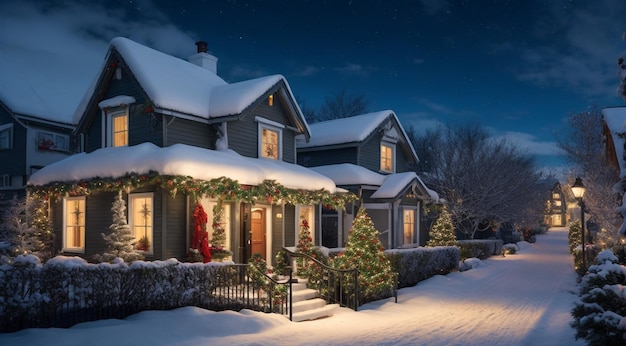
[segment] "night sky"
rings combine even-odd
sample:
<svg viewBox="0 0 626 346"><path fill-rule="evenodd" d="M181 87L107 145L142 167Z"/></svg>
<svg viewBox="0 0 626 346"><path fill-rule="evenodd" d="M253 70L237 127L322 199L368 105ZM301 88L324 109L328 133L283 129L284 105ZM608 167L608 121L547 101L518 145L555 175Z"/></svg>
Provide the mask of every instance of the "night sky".
<svg viewBox="0 0 626 346"><path fill-rule="evenodd" d="M616 59L626 48L622 35L625 27L626 2L614 0L586 1L451 1L240 1L15 1L0 0L0 55L23 57L24 69L34 82L42 74L60 73L80 94L73 103L80 99L100 67L111 38L123 36L184 59L196 52L194 41L207 40L210 53L218 57L218 74L229 83L272 74L281 74L286 77L299 103L315 108L327 97L344 88L350 93L366 95L370 111L390 109L396 112L405 127L428 128L456 122L477 121L490 129L495 137L505 137L536 156L540 167L561 168L563 161L554 142L554 133L567 126L565 120L570 113L584 111L592 107L622 106L624 101L617 97Z"/></svg>

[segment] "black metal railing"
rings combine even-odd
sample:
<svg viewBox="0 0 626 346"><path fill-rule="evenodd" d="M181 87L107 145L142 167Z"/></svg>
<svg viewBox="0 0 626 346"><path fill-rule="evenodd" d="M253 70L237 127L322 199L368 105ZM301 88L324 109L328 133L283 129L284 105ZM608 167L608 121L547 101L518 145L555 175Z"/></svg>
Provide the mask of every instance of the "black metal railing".
<svg viewBox="0 0 626 346"><path fill-rule="evenodd" d="M288 258L288 263L300 263L295 265L296 273L303 272L311 273L308 277L308 287L318 290L322 298L324 298L328 304L338 304L343 307L347 307L357 311L360 301L358 277L358 268L346 269L339 269L331 267L314 258L307 254L293 251L287 248L282 248ZM293 260L298 258L302 259L301 261Z"/></svg>

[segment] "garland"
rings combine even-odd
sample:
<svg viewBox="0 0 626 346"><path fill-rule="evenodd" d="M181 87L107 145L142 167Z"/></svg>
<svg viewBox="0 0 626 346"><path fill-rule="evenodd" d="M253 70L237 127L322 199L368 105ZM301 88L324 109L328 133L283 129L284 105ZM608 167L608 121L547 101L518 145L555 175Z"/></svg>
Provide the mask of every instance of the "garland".
<svg viewBox="0 0 626 346"><path fill-rule="evenodd" d="M247 203L290 204L320 204L329 209L344 209L344 205L359 198L352 193L332 193L323 189L317 190L289 189L283 186L274 180L266 180L258 186L242 185L235 180L225 177L208 180L195 179L189 176L179 176L161 175L156 172L152 171L146 174L130 173L118 178L99 178L70 182L55 182L40 186L28 185L27 189L32 196L39 199L48 200L58 199L64 196L81 196L88 195L93 191L108 191L115 192L121 190L128 191L149 186L157 186L170 193L173 199L179 192L196 198L204 196L228 200L240 200Z"/></svg>

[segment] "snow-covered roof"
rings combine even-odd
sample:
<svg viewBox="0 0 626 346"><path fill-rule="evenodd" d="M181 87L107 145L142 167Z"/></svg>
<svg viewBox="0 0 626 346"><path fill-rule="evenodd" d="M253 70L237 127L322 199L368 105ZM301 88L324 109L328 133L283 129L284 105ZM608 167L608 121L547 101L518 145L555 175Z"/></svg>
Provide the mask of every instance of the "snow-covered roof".
<svg viewBox="0 0 626 346"><path fill-rule="evenodd" d="M620 169L620 176L623 177L626 173L626 163L624 159L624 138L616 135L617 134L626 132L626 107L615 107L613 108L606 108L602 110L602 114L613 139L616 154Z"/></svg>
<svg viewBox="0 0 626 346"><path fill-rule="evenodd" d="M239 114L270 89L282 81L285 85L285 92L290 95L291 99L296 100L285 78L281 75L273 75L229 84L212 71L194 64L188 61L169 55L122 37L112 39L106 61L115 48L129 67L153 103L154 108L187 114L206 119L230 115ZM97 85L93 83L92 87L87 93L74 114L74 122L79 122ZM302 116L302 121L308 131L308 126ZM299 107L294 100L295 107ZM297 112L302 113L298 108Z"/></svg>
<svg viewBox="0 0 626 346"><path fill-rule="evenodd" d="M48 61L46 65L47 69L43 68L38 61L31 61L33 69L27 71L19 68L24 62L18 63L15 59L31 59L29 55L19 56L12 54L0 54L0 102L4 103L13 113L35 117L66 124L72 124L72 115L83 91L77 91L77 85L67 81L58 81L58 75L50 72L50 66L54 66L53 62Z"/></svg>
<svg viewBox="0 0 626 346"><path fill-rule="evenodd" d="M439 197L437 193L425 186L423 182L415 172L408 172L389 174L381 174L370 170L364 167L348 163L339 164L311 167L311 169L332 179L336 185L364 185L379 186L378 190L370 197L383 199L394 198L398 196L408 185L415 181L419 184L432 200L438 201Z"/></svg>
<svg viewBox="0 0 626 346"><path fill-rule="evenodd" d="M150 143L145 143L134 146L103 148L90 153L80 153L44 167L32 175L29 184L38 186L54 182L70 182L91 179L95 177L106 178L117 178L129 173L146 174L153 170L163 175L181 175L203 180L209 180L226 176L244 185L259 185L265 180L275 180L285 187L294 189L315 190L324 189L332 193L341 191L330 178L305 167L276 160L244 157L231 150L213 150L180 144L162 148Z"/></svg>

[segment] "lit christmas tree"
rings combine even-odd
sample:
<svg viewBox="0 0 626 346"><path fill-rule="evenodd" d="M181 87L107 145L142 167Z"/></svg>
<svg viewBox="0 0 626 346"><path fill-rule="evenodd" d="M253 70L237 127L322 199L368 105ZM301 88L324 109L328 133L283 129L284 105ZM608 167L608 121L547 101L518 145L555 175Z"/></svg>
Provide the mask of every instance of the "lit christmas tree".
<svg viewBox="0 0 626 346"><path fill-rule="evenodd" d="M109 234L101 234L106 243L106 249L104 254L94 256L94 260L105 262L111 262L117 258L121 258L126 262L131 262L143 259L143 254L134 248L135 238L131 229L126 220L126 203L122 196L122 191L119 191L115 198L111 208L112 214L112 223L109 227Z"/></svg>
<svg viewBox="0 0 626 346"><path fill-rule="evenodd" d="M378 237L379 231L375 228L371 219L361 206L353 222L346 244L346 249L337 256L334 261L335 268L344 269L350 269L355 267L359 269L359 280L361 296L366 302L382 296L393 288L394 284L394 276L392 270L390 261L384 256L384 249Z"/></svg>
<svg viewBox="0 0 626 346"><path fill-rule="evenodd" d="M441 246L457 246L457 241L456 236L454 232L454 226L452 222L451 216L446 207L443 207L440 213L432 227L430 233L430 239L426 245L430 247Z"/></svg>

